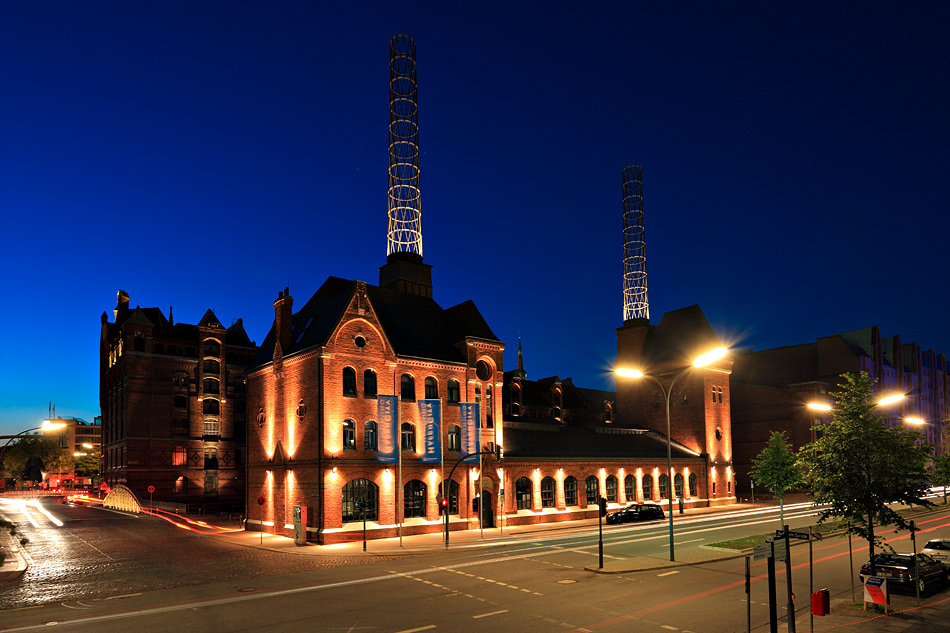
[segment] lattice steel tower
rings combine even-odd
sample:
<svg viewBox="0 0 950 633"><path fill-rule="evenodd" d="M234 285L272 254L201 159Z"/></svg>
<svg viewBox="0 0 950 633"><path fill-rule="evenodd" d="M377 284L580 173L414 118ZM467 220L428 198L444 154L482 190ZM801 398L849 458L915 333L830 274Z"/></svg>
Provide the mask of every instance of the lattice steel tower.
<svg viewBox="0 0 950 633"><path fill-rule="evenodd" d="M633 165L622 169L623 213L623 273L624 321L641 318L649 319L645 246L645 235L642 194L641 171L639 166Z"/></svg>
<svg viewBox="0 0 950 633"><path fill-rule="evenodd" d="M390 40L390 102L389 157L388 231L387 256L399 252L413 253L422 256L419 149L415 44L411 36L397 35Z"/></svg>

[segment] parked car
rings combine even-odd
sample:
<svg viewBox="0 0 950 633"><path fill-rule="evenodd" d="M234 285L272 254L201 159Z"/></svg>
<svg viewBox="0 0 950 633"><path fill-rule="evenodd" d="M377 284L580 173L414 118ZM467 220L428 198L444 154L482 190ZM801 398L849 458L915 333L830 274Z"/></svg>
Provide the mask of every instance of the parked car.
<svg viewBox="0 0 950 633"><path fill-rule="evenodd" d="M874 556L875 571L877 576L886 577L889 587L904 587L914 590L916 581L920 593L924 593L927 588L941 582L946 582L948 578L948 568L942 563L923 553L917 554L917 569L920 578L915 577L914 555L910 553L881 553ZM860 576L862 584L870 574L870 561L861 567Z"/></svg>
<svg viewBox="0 0 950 633"><path fill-rule="evenodd" d="M607 524L618 524L631 522L660 520L665 518L665 514L660 506L652 504L638 504L634 503L620 510L610 513L606 517Z"/></svg>
<svg viewBox="0 0 950 633"><path fill-rule="evenodd" d="M925 554L945 564L950 564L950 538L943 538L939 539L933 539L927 542L921 553Z"/></svg>

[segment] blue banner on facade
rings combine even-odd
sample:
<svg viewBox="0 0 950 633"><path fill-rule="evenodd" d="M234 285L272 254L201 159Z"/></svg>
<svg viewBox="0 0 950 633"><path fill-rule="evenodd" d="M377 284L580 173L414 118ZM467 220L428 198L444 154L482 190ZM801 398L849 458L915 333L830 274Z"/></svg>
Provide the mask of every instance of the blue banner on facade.
<svg viewBox="0 0 950 633"><path fill-rule="evenodd" d="M399 459L399 453L398 396L378 395L377 400L377 406L378 430L376 460L383 463L396 463Z"/></svg>
<svg viewBox="0 0 950 633"><path fill-rule="evenodd" d="M472 454L480 451L479 434L479 403L459 403L461 443L461 455ZM474 455L464 460L464 462L478 462L478 456Z"/></svg>
<svg viewBox="0 0 950 633"><path fill-rule="evenodd" d="M438 463L442 462L441 437L441 413L440 409L441 401L437 399L422 400L417 401L421 425L423 430L424 438L424 451L419 461L425 463Z"/></svg>

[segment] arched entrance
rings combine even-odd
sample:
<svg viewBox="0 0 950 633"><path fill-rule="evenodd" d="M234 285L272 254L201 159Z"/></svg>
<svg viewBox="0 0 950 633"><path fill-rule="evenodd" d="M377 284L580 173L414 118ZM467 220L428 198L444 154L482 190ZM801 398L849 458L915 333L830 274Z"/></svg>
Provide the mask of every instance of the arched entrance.
<svg viewBox="0 0 950 633"><path fill-rule="evenodd" d="M481 521L481 527L486 528L490 528L494 527L494 508L492 491L486 490L482 490L480 505Z"/></svg>

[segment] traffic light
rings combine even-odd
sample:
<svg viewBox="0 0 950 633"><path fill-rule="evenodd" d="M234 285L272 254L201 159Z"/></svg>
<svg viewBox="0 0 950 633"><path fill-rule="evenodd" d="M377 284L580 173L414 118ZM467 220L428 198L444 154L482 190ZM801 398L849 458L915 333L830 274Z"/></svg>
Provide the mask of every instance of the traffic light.
<svg viewBox="0 0 950 633"><path fill-rule="evenodd" d="M599 502L600 516L604 518L607 514L607 501L604 497L599 497Z"/></svg>

